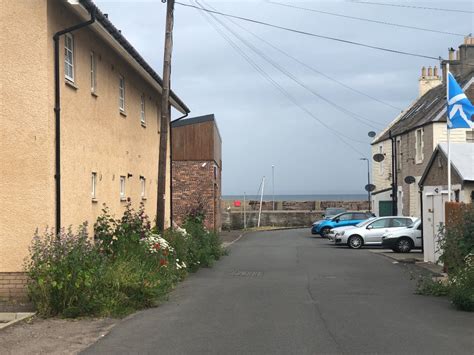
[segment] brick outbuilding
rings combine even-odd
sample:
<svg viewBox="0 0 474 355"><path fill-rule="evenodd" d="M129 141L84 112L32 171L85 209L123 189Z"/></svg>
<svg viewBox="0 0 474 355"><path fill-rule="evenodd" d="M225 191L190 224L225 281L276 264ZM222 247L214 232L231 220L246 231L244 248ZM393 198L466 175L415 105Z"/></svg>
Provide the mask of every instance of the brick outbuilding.
<svg viewBox="0 0 474 355"><path fill-rule="evenodd" d="M222 141L214 114L186 119L172 123L172 218L175 223L181 224L186 216L202 208L205 214L205 227L211 230L220 231L221 227L221 186L222 158L221 151Z"/></svg>

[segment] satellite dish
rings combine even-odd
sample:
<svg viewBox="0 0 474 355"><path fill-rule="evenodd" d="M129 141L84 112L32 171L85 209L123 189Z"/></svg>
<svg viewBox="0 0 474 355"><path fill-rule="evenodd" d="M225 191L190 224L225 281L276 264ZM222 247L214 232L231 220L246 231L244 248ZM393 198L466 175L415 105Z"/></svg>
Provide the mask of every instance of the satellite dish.
<svg viewBox="0 0 474 355"><path fill-rule="evenodd" d="M372 131L370 131L369 133L368 131L368 136L372 138L376 136L376 132Z"/></svg>
<svg viewBox="0 0 474 355"><path fill-rule="evenodd" d="M410 184L415 183L416 179L412 176L406 176L404 180L406 182L404 183Z"/></svg>
<svg viewBox="0 0 474 355"><path fill-rule="evenodd" d="M382 154L380 153L378 153L373 156L373 160L377 162L382 162L385 158L386 157Z"/></svg>
<svg viewBox="0 0 474 355"><path fill-rule="evenodd" d="M365 186L365 190L369 192L371 192L375 190L376 188L376 186L372 184L368 184L366 185Z"/></svg>

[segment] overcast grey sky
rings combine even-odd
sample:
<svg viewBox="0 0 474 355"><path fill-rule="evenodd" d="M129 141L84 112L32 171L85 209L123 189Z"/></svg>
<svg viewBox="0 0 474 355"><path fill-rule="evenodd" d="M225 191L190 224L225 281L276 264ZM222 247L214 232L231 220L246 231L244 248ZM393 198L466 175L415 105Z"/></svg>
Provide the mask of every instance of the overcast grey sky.
<svg viewBox="0 0 474 355"><path fill-rule="evenodd" d="M377 123L371 128L337 110L301 87L235 40L272 78L288 91L304 107L333 129L360 142L349 141L352 148L340 141L336 135L299 108L272 85L233 49L197 10L176 5L172 75L172 88L191 109L191 117L214 112L223 140L223 194L256 194L262 175L271 176L271 165L275 164L275 194L345 193L362 193L367 178L366 165L359 157L370 155L368 130L378 131L395 117L399 111L351 91L299 65L221 17L231 27L311 89L353 112ZM433 60L404 56L306 36L239 21L244 27L314 68L348 85L401 109L417 98L420 67L439 64ZM447 56L447 49L462 44L463 37L364 22L277 6L261 0L247 1L214 1L206 2L220 11L296 29L373 45L433 56ZM97 4L158 73L162 72L165 7L160 0L128 1L95 0ZM474 20L472 14L380 6L342 1L306 1L274 0L315 9L413 26L423 27L464 34L474 32ZM389 3L469 10L474 11L473 1L399 1Z"/></svg>

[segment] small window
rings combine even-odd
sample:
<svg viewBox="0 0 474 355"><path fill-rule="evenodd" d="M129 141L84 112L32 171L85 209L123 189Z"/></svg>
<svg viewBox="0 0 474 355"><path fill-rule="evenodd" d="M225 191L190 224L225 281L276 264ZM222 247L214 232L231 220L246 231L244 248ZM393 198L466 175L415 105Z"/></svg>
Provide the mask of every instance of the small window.
<svg viewBox="0 0 474 355"><path fill-rule="evenodd" d="M65 43L64 62L65 78L70 81L74 82L74 40L72 35L70 34L66 34L65 37Z"/></svg>
<svg viewBox="0 0 474 355"><path fill-rule="evenodd" d="M474 143L474 129L473 130L467 131L466 132L466 142L473 143Z"/></svg>
<svg viewBox="0 0 474 355"><path fill-rule="evenodd" d="M417 164L419 164L423 162L423 136L423 131L422 129L418 129L417 131L416 129L415 144L416 144L415 151L415 159Z"/></svg>
<svg viewBox="0 0 474 355"><path fill-rule="evenodd" d="M120 176L120 199L123 200L125 199L126 195L125 185L126 183L126 177L124 176Z"/></svg>
<svg viewBox="0 0 474 355"><path fill-rule="evenodd" d="M92 172L91 177L91 197L92 199L96 199L96 195L97 189L96 191L97 183L97 174L96 172Z"/></svg>
<svg viewBox="0 0 474 355"><path fill-rule="evenodd" d="M119 107L120 111L124 112L125 110L125 80L123 76L120 76L119 79Z"/></svg>
<svg viewBox="0 0 474 355"><path fill-rule="evenodd" d="M146 181L145 177L140 177L141 193L141 197L142 199L146 199Z"/></svg>
<svg viewBox="0 0 474 355"><path fill-rule="evenodd" d="M218 169L216 165L213 166L214 180L217 180L218 176Z"/></svg>
<svg viewBox="0 0 474 355"><path fill-rule="evenodd" d="M96 88L97 90L96 84L97 86L96 79L96 57L94 52L90 52L90 79L91 91L92 93L96 93Z"/></svg>
<svg viewBox="0 0 474 355"><path fill-rule="evenodd" d="M396 146L397 152L397 168L400 172L402 168L402 157L401 142L401 138L400 136L397 140Z"/></svg>
<svg viewBox="0 0 474 355"><path fill-rule="evenodd" d="M141 124L144 125L146 124L145 109L145 95L141 95L140 113L140 116Z"/></svg>
<svg viewBox="0 0 474 355"><path fill-rule="evenodd" d="M382 175L383 175L384 171L384 161L380 161L382 162L379 162L379 174ZM383 154L383 145L379 145L379 154Z"/></svg>

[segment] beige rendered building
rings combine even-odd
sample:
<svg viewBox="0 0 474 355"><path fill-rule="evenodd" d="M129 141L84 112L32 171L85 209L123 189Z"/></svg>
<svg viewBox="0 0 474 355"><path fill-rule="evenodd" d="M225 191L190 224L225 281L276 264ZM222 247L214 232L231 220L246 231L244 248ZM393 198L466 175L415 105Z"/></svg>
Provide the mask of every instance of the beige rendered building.
<svg viewBox="0 0 474 355"><path fill-rule="evenodd" d="M0 58L0 191L2 210L0 217L0 297L15 296L15 292L7 289L7 281L19 276L35 229L54 228L59 214L62 227L77 226L85 221L93 225L105 202L115 216L120 216L129 197L135 209L141 202L152 219L156 215L158 164L161 79L121 34L90 0L71 1L61 0L0 0L1 25L0 36L1 53ZM87 26L59 36L59 56L60 130L56 133L55 102L55 61L53 36L59 31L89 20L94 12L96 20ZM173 93L171 99L172 108L186 114L190 109ZM58 212L55 172L58 166L60 170L60 208ZM170 185L168 179L166 197L168 226L170 213L169 208Z"/></svg>

